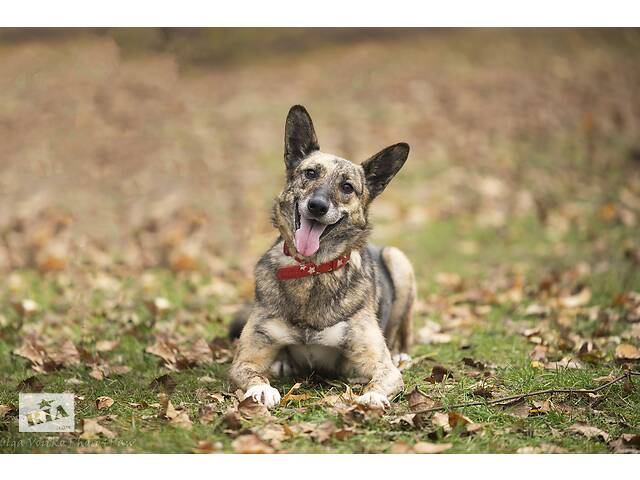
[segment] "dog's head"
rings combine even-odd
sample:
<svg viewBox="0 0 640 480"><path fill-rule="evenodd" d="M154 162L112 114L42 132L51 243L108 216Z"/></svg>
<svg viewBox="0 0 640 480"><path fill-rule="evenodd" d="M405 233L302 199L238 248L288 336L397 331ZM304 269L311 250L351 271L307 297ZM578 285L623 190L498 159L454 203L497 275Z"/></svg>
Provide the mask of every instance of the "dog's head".
<svg viewBox="0 0 640 480"><path fill-rule="evenodd" d="M368 208L372 200L381 193L406 161L409 151L409 144L401 143L387 147L359 165L331 154L321 152L311 118L304 107L297 105L291 108L286 119L284 160L286 168L287 182L276 202L274 210L274 222L290 249L305 257L323 261L365 245L369 231Z"/></svg>

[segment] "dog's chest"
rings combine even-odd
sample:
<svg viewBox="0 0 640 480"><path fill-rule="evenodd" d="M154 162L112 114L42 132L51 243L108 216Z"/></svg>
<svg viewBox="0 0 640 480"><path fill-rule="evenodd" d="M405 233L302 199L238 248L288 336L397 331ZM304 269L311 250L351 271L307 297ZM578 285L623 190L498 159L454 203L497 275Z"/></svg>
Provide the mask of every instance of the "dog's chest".
<svg viewBox="0 0 640 480"><path fill-rule="evenodd" d="M341 347L346 340L347 332L347 322L341 322L330 327L320 330L305 328L299 330L298 342L287 347L293 360L298 366L310 370L337 371L339 367L339 363L342 357L341 351Z"/></svg>
<svg viewBox="0 0 640 480"><path fill-rule="evenodd" d="M339 349L332 347L327 347L319 345L291 345L288 349L294 363L299 367L310 372L314 370L335 372L339 370L339 363L342 355Z"/></svg>

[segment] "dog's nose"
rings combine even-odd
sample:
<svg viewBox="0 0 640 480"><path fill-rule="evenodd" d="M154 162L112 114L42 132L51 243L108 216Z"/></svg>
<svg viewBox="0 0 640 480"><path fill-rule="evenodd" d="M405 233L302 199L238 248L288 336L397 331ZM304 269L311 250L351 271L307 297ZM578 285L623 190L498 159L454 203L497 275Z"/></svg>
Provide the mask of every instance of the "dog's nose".
<svg viewBox="0 0 640 480"><path fill-rule="evenodd" d="M318 197L314 197L309 200L307 206L310 213L316 217L320 217L324 215L328 212L329 208L329 204L325 199Z"/></svg>

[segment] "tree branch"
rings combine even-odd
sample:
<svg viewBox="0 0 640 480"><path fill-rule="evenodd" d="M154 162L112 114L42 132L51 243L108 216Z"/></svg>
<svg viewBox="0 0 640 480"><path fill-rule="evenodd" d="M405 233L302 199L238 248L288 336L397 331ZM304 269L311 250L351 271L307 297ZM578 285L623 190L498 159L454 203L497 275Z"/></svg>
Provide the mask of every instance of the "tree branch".
<svg viewBox="0 0 640 480"><path fill-rule="evenodd" d="M640 376L640 371L628 371L623 374L600 386L592 389L547 389L488 400L464 403L445 406L434 407L424 410L418 413L426 413L444 410L474 406L488 405L505 403L539 395L564 393L569 394L594 394L619 382L625 379L631 380L631 376Z"/></svg>

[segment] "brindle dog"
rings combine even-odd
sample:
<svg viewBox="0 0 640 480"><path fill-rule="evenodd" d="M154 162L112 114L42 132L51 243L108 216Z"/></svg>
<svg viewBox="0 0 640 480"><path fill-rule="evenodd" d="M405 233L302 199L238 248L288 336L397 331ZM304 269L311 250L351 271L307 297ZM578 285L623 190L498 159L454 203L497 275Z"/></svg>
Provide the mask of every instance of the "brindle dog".
<svg viewBox="0 0 640 480"><path fill-rule="evenodd" d="M311 119L305 108L299 105L290 108L285 127L285 159L287 181L273 208L273 223L280 233L280 237L258 262L255 271L256 283L255 302L245 326L236 325L236 332L242 329L230 374L232 380L251 397L271 408L280 402L280 393L269 384L268 375L295 375L316 371L329 375L355 378L368 383L358 401L382 409L389 405L389 398L404 386L397 363L404 358L411 342L412 311L416 289L412 265L401 251L392 247L377 248L367 243L370 230L368 214L372 200L382 192L407 159L409 147L405 142L389 146L359 165L334 155L321 152ZM288 267L313 273L301 278L282 278L279 271Z"/></svg>

